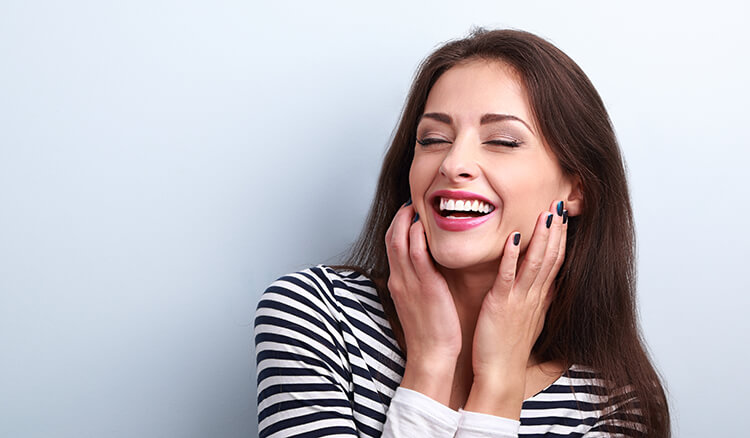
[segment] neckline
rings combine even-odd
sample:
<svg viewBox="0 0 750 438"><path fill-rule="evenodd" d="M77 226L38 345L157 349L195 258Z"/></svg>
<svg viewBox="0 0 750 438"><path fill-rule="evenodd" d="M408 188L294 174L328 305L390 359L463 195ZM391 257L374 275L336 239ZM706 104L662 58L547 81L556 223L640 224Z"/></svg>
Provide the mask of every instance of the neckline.
<svg viewBox="0 0 750 438"><path fill-rule="evenodd" d="M537 392L537 393L526 399L523 402L531 401L541 394L546 392L553 386L557 385L564 377L568 376L574 365L572 365L563 371L558 378L541 390Z"/></svg>

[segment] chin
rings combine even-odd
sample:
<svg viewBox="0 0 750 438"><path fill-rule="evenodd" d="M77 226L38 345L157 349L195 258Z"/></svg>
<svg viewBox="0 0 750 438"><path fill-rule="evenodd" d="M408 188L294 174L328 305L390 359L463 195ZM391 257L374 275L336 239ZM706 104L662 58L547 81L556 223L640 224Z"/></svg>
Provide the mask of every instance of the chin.
<svg viewBox="0 0 750 438"><path fill-rule="evenodd" d="M430 253L437 264L448 269L464 269L478 266L491 261L494 257L488 257L488 254L480 254L475 251L471 251L466 248L443 248L439 246L433 249L430 249Z"/></svg>

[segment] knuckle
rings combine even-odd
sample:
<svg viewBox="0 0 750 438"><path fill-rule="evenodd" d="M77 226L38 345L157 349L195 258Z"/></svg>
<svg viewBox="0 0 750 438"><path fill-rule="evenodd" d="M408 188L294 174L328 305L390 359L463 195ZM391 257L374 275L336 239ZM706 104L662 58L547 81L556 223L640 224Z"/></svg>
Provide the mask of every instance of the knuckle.
<svg viewBox="0 0 750 438"><path fill-rule="evenodd" d="M565 251L563 250L561 250L557 252L557 255L555 261L557 263L562 264L565 259Z"/></svg>
<svg viewBox="0 0 750 438"><path fill-rule="evenodd" d="M386 233L384 241L387 248L389 248L392 246L393 240L393 235L392 230L388 229L390 230Z"/></svg>
<svg viewBox="0 0 750 438"><path fill-rule="evenodd" d="M532 257L527 259L528 267L531 271L536 272L540 271L542 267L543 263L543 259L536 257Z"/></svg>
<svg viewBox="0 0 750 438"><path fill-rule="evenodd" d="M409 253L411 258L414 260L421 260L422 255L422 251L416 246L418 245L411 245L409 249Z"/></svg>
<svg viewBox="0 0 750 438"><path fill-rule="evenodd" d="M506 283L511 283L514 281L515 277L513 272L508 271L504 271L499 274L501 282Z"/></svg>
<svg viewBox="0 0 750 438"><path fill-rule="evenodd" d="M403 243L395 239L391 239L391 240L388 246L393 251L397 253L399 253L403 251Z"/></svg>
<svg viewBox="0 0 750 438"><path fill-rule="evenodd" d="M396 293L401 290L401 283L398 279L397 281L392 275L387 282L387 286L392 295L395 291Z"/></svg>
<svg viewBox="0 0 750 438"><path fill-rule="evenodd" d="M555 262L558 258L559 252L559 248L555 247L549 250L546 258L551 262Z"/></svg>

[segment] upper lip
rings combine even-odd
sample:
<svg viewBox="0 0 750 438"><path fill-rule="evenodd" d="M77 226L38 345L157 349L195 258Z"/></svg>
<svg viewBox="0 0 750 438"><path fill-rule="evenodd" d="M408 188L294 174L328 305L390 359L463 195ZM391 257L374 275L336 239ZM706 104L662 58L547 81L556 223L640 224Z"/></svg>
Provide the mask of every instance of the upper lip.
<svg viewBox="0 0 750 438"><path fill-rule="evenodd" d="M430 195L429 200L432 203L434 203L436 198L440 197L453 199L458 200L464 200L469 199L474 200L478 200L496 207L494 203L485 197L481 195L472 192L464 191L442 190L437 190Z"/></svg>

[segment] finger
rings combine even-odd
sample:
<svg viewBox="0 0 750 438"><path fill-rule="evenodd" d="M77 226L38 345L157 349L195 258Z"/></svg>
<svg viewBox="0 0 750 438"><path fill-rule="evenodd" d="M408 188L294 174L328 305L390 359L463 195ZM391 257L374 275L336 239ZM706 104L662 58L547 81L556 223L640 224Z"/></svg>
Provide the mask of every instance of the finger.
<svg viewBox="0 0 750 438"><path fill-rule="evenodd" d="M558 257L548 278L543 287L548 291L545 300L545 309L547 309L553 298L554 291L551 289L563 263L565 258L568 226L567 221L567 210L564 211L561 228L561 233L559 241Z"/></svg>
<svg viewBox="0 0 750 438"><path fill-rule="evenodd" d="M562 220L563 222L564 201L557 201L553 203L554 217L550 229L550 236L544 258L543 266L539 274L532 285L530 298L534 300L538 305L540 309L546 312L551 296L551 286L562 263L564 251L564 242L560 242L564 237L563 227ZM561 244L563 245L562 254L561 253Z"/></svg>
<svg viewBox="0 0 750 438"><path fill-rule="evenodd" d="M567 223L567 210L564 210L561 220L559 245L558 249L557 258L549 279L550 284L557 275L561 266L564 262L566 250L568 224Z"/></svg>
<svg viewBox="0 0 750 438"><path fill-rule="evenodd" d="M515 280L517 263L520 252L520 240L521 236L520 232L513 232L508 238L505 245L500 263L499 270L496 280L490 293L506 296L512 290Z"/></svg>
<svg viewBox="0 0 750 438"><path fill-rule="evenodd" d="M396 214L392 220L386 232L384 241L385 241L387 253L388 253L389 245L392 238L393 230L396 217L401 210L406 206L404 205L403 205L397 210Z"/></svg>
<svg viewBox="0 0 750 438"><path fill-rule="evenodd" d="M564 208L564 201L554 201L551 209L554 213L550 227L550 235L544 257L543 265L533 284L527 297L530 302L535 304L534 312L537 316L534 331L534 338L538 337L543 329L546 314L553 297L553 292L550 287L559 269L560 264L561 240L564 239L564 225L562 224ZM562 243L564 252L564 241Z"/></svg>
<svg viewBox="0 0 750 438"><path fill-rule="evenodd" d="M538 219L535 228L517 276L513 290L519 293L527 294L542 268L545 253L549 238L550 230L546 225L548 220L552 221L553 215L550 211L541 213Z"/></svg>
<svg viewBox="0 0 750 438"><path fill-rule="evenodd" d="M413 270L409 256L409 230L414 212L414 207L411 205L405 205L397 212L386 235L386 248L391 274L391 276L401 276L410 274Z"/></svg>
<svg viewBox="0 0 750 438"><path fill-rule="evenodd" d="M532 290L543 294L547 292L543 286L547 284L551 276L553 279L556 272L552 272L558 260L560 248L560 240L562 233L562 217L564 205L563 201L559 200L552 203L551 209L554 213L552 221L549 228L549 237L545 251L542 266L532 286Z"/></svg>
<svg viewBox="0 0 750 438"><path fill-rule="evenodd" d="M429 279L438 273L434 265L427 249L426 240L423 223L418 220L411 225L409 233L409 253L411 261L417 276L423 279Z"/></svg>

